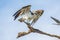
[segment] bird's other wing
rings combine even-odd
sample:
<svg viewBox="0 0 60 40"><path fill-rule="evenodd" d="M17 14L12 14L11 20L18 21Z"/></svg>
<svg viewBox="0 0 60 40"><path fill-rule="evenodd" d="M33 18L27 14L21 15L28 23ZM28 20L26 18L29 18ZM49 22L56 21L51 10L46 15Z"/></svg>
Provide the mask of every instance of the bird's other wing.
<svg viewBox="0 0 60 40"><path fill-rule="evenodd" d="M38 19L39 18L34 17L36 18L33 18L33 20L31 24L33 26Z"/></svg>
<svg viewBox="0 0 60 40"><path fill-rule="evenodd" d="M35 25L33 24L38 20L41 15L42 17L42 15L44 11L45 10L37 10L34 17L32 22L31 25Z"/></svg>
<svg viewBox="0 0 60 40"><path fill-rule="evenodd" d="M28 5L21 8L21 9L16 12L13 16L14 16L14 21L18 16L30 11L31 5Z"/></svg>
<svg viewBox="0 0 60 40"><path fill-rule="evenodd" d="M51 17L56 23L60 23L60 21L57 19L53 17Z"/></svg>

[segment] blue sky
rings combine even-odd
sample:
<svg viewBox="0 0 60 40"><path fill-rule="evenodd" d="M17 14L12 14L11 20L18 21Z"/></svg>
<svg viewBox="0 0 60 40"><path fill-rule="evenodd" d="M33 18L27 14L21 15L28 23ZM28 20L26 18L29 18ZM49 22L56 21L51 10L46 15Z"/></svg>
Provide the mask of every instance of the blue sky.
<svg viewBox="0 0 60 40"><path fill-rule="evenodd" d="M60 31L60 26L54 25L51 23L56 23L49 17L52 16L60 20L60 0L0 0L0 40L46 40L44 39L49 40L59 40L59 39L52 37L54 38L44 35L35 33L31 33L31 34L25 36L18 39L16 38L18 33L19 32L28 31L28 30L27 26L23 23L20 23L18 20L18 18L15 22L13 19L14 19L12 15L18 10L22 7L28 5L32 5L31 10L33 11L34 10L43 9L44 10L44 14L40 17L42 18L39 18L39 19L35 24L33 27L37 29L41 30L48 33L53 34L60 35L59 29Z"/></svg>

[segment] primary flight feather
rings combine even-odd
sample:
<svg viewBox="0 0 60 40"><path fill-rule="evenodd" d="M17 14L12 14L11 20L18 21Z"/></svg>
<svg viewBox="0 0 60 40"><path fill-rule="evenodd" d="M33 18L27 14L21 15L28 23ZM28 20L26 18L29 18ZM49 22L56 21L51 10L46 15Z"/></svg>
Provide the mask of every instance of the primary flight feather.
<svg viewBox="0 0 60 40"><path fill-rule="evenodd" d="M19 10L12 16L14 16L14 20L16 20L17 16L18 18L19 16L24 14L30 11L31 5L27 5L29 6L25 6L23 7Z"/></svg>

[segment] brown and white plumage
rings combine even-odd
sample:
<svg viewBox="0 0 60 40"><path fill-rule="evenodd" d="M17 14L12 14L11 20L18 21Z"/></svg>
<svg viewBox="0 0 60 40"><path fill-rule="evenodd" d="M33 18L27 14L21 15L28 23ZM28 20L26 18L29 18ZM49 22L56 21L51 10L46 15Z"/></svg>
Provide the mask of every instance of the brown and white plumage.
<svg viewBox="0 0 60 40"><path fill-rule="evenodd" d="M44 10L37 10L34 12L33 12L30 10L31 6L32 5L28 5L21 8L21 9L16 12L13 16L14 16L14 21L17 17L22 16L22 18L18 19L18 21L23 22L27 24L33 25L39 18L42 14L43 14Z"/></svg>
<svg viewBox="0 0 60 40"><path fill-rule="evenodd" d="M38 20L41 15L42 17L42 15L44 11L45 10L39 10L35 11L34 15L35 14L33 18L33 20L31 24L31 25L35 25L33 24Z"/></svg>
<svg viewBox="0 0 60 40"><path fill-rule="evenodd" d="M33 26L36 21L41 17L44 11L45 10L35 10L37 11L33 12L34 15L29 16L31 17L27 16L24 17L24 18L19 19L20 22L24 21L25 23L27 23ZM28 17L27 22L25 22L25 20L23 20L27 18L25 17ZM31 23L28 22L31 21Z"/></svg>
<svg viewBox="0 0 60 40"><path fill-rule="evenodd" d="M21 8L21 9L16 12L13 16L14 16L14 20L21 15L22 15L28 12L32 12L30 11L31 5L28 5Z"/></svg>

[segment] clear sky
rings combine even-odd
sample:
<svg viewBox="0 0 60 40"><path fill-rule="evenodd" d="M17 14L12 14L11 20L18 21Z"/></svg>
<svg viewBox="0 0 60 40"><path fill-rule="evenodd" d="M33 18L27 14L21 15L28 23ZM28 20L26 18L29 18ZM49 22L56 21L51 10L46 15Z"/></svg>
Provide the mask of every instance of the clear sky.
<svg viewBox="0 0 60 40"><path fill-rule="evenodd" d="M37 29L41 30L48 33L53 34L60 35L60 26L54 25L52 24L55 23L50 17L52 16L60 20L60 0L0 0L0 40L60 40L58 39L53 37L53 38L48 36L36 33L32 33L28 35L22 37L18 39L16 38L18 33L19 32L28 31L28 30L27 26L23 23L20 23L18 20L18 18L15 22L13 19L14 19L12 15L18 10L22 7L28 5L32 5L31 10L35 10L42 9L44 10L44 13L35 24L33 27Z"/></svg>

